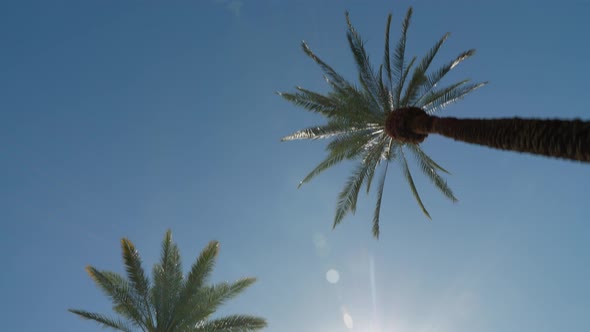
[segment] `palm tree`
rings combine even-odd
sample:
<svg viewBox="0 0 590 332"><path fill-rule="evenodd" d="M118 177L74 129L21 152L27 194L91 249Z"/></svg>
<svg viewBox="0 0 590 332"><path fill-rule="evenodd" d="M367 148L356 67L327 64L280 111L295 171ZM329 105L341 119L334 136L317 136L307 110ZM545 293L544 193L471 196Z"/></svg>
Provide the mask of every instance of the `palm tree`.
<svg viewBox="0 0 590 332"><path fill-rule="evenodd" d="M431 115L488 83L472 83L467 79L439 88L439 84L443 77L459 64L475 54L473 49L464 52L437 70L429 71L429 67L441 46L448 37L448 32L417 62L417 58L405 59L406 37L412 14L411 6L403 21L401 35L393 53L390 57L389 34L392 16L388 16L385 33L385 51L382 63L377 71L370 63L361 38L351 23L347 12L346 19L348 27L347 38L358 69L360 88L350 83L312 52L306 43L302 43L303 51L320 66L331 89L326 95L298 87L294 93L278 93L282 97L298 106L327 117L327 124L304 129L282 138L282 141L305 139L333 139L327 146L328 156L321 162L301 181L299 186L311 180L314 176L344 160L361 160L338 197L334 227L349 213L355 212L359 192L364 183L368 194L377 167L384 164L377 189L376 205L373 220L373 235L378 238L380 208L387 170L391 161L397 160L415 198L424 214L430 217L416 189L407 161L407 153L413 154L420 169L446 197L455 202L456 198L439 172L449 173L434 161L421 149L420 144L432 132L461 141L503 149L590 162L590 123L578 120L494 119L470 119L442 118Z"/></svg>
<svg viewBox="0 0 590 332"><path fill-rule="evenodd" d="M87 266L86 271L95 282L113 302L113 309L119 317L113 318L100 314L79 310L70 309L69 311L87 319L96 321L104 327L109 327L116 330L130 332L134 329L149 332L197 331L210 332L247 332L262 329L267 325L264 319L245 315L232 315L214 319L210 317L221 304L239 294L254 282L255 278L245 278L232 283L221 283L213 285L205 285L213 269L219 246L218 242L212 241L204 248L185 279L183 275L179 251L172 239L171 231L167 231L162 245L161 262L153 266L153 281L151 284L141 266L141 260L132 242L124 237L121 241L122 253L128 279L109 271L101 271L91 266Z"/></svg>

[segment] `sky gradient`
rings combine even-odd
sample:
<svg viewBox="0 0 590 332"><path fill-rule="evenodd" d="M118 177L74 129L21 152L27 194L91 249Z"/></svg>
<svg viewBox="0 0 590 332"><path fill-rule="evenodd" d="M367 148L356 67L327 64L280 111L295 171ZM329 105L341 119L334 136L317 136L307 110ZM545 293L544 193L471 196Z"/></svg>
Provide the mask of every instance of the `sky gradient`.
<svg viewBox="0 0 590 332"><path fill-rule="evenodd" d="M123 236L133 240L148 272L159 258L160 244L166 230L171 229L187 269L210 239L221 241L213 282L255 275L259 281L241 296L224 306L220 314L249 313L268 318L270 332L458 332L587 331L590 302L590 219L588 215L589 165L495 150L431 136L423 144L424 151L453 174L445 177L459 200L455 205L446 199L411 165L420 194L433 219L424 218L397 166L390 167L382 204L380 241L370 237L374 198L360 195L357 213L332 230L337 195L353 168L345 162L297 190L297 184L324 156L325 141L280 143L279 138L323 120L282 100L275 91L292 91L296 85L327 92L320 69L299 48L304 39L320 57L352 81L357 77L345 36L345 9L365 41L372 60L381 60L387 12L393 12L391 39L398 40L402 17L410 4L415 11L408 35L407 55L423 55L447 30L452 33L433 64L433 69L465 50L476 47L477 55L458 66L445 82L466 78L491 83L439 115L489 118L510 116L590 119L586 98L590 53L588 40L590 1L380 1L340 0L48 1L8 0L0 3L0 219L4 266L0 275L0 316L6 331L102 331L101 327L67 312L68 307L110 313L110 303L84 272L85 265L124 273L119 242Z"/></svg>

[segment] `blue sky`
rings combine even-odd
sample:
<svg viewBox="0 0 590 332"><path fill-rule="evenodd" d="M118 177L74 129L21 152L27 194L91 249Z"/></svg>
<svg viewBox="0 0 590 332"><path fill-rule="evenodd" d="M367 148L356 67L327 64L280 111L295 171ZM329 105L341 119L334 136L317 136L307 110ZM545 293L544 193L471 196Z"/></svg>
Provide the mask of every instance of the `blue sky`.
<svg viewBox="0 0 590 332"><path fill-rule="evenodd" d="M222 244L213 282L255 275L260 281L219 313L253 313L268 318L268 331L440 332L585 331L590 295L588 191L590 180L588 165L488 149L431 135L422 147L452 174L447 179L460 201L451 204L423 178L416 175L418 188L434 220L424 218L397 168L392 166L385 189L380 240L371 239L370 222L374 199L362 196L357 213L332 232L331 228L337 194L352 168L345 163L297 190L298 181L323 158L325 141L280 143L278 138L322 120L281 100L274 91L289 91L298 85L326 92L320 69L300 51L299 42L305 39L316 53L351 80L355 78L353 59L346 45L344 11L348 9L374 60L380 59L387 12L393 11L392 38L397 38L402 17L409 4L416 10L409 34L408 55L421 55L447 30L453 33L437 57L440 65L468 48L477 48L477 55L457 68L451 79L470 78L491 83L439 115L488 118L509 116L590 119L586 100L590 50L587 41L589 2L579 1L444 1L275 0L121 1L19 1L0 2L0 143L0 214L4 260L0 281L0 316L7 330L101 331L100 327L66 312L69 307L109 313L110 304L83 271L86 264L123 273L119 239L128 236L140 250L147 271L159 257L160 243L166 229L171 228L187 268L210 239L218 239ZM331 268L339 272L339 282L330 284L325 275ZM353 322L351 330L345 325L345 314Z"/></svg>

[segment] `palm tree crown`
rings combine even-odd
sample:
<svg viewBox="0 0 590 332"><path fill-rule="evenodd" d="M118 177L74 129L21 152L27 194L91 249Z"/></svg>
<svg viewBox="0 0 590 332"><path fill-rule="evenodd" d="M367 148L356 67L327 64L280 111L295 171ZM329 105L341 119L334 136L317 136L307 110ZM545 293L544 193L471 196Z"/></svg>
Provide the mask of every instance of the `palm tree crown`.
<svg viewBox="0 0 590 332"><path fill-rule="evenodd" d="M86 269L88 274L113 302L113 309L119 317L113 318L100 314L79 310L70 309L69 311L89 320L93 320L106 327L129 332L136 330L148 332L202 331L207 332L247 332L259 330L266 326L265 320L258 317L243 315L232 315L214 319L210 317L222 303L238 295L256 280L253 278L245 278L233 283L221 283L207 286L207 280L213 269L219 246L218 242L212 241L204 249L185 278L183 274L179 251L172 239L171 231L167 231L162 246L161 261L153 266L153 279L151 283L141 266L141 260L132 242L125 238L121 240L123 259L126 267L127 279L114 272L99 270L89 265Z"/></svg>
<svg viewBox="0 0 590 332"><path fill-rule="evenodd" d="M285 99L310 111L321 114L327 118L327 124L304 129L282 138L282 141L305 139L333 139L327 146L328 156L321 162L301 181L300 186L320 173L344 160L359 160L358 165L338 196L334 227L349 213L355 212L359 193L364 183L368 194L377 167L384 164L378 183L372 230L375 237L379 236L379 215L387 170L391 161L398 161L402 172L418 204L425 215L431 218L417 191L407 160L408 152L414 155L420 169L446 197L454 202L458 199L438 172L449 173L429 157L419 145L427 135L408 135L396 137L386 127L392 116L402 109L417 108L431 114L457 101L487 83L471 83L467 79L441 88L437 86L447 73L476 52L472 49L462 53L439 69L432 71L428 70L439 49L448 37L448 32L418 61L416 57L409 59L405 58L406 37L412 14L411 6L403 21L401 35L394 52L390 55L389 34L392 16L388 16L385 33L385 48L383 62L377 71L372 67L360 36L351 23L347 12L346 19L348 28L347 38L358 69L360 87L350 83L312 52L306 43L302 43L303 51L320 66L331 91L323 95L297 86L295 93L278 93Z"/></svg>

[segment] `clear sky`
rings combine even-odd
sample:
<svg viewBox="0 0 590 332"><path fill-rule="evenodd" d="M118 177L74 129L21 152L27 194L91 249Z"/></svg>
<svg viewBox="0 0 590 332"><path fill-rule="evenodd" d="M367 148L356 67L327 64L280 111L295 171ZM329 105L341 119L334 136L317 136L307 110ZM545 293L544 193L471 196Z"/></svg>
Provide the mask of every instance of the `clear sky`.
<svg viewBox="0 0 590 332"><path fill-rule="evenodd" d="M421 213L398 167L390 167L381 216L381 240L371 239L370 222L375 200L362 195L356 216L347 217L334 232L331 228L337 195L351 170L351 164L343 164L297 190L297 183L323 158L326 141L279 143L280 137L322 120L280 99L274 91L290 91L296 84L326 92L320 69L299 50L304 38L320 56L351 80L355 78L353 59L346 45L344 11L348 9L374 60L381 60L386 14L393 11L392 39L397 39L403 15L410 4L416 10L408 38L408 55L422 55L445 31L453 32L435 63L440 65L468 48L477 48L478 54L457 68L451 79L470 78L491 83L439 115L492 118L510 116L590 119L588 100L590 1L441 1L319 0L49 1L7 0L0 2L0 234L3 259L0 281L0 315L4 331L102 331L98 326L66 312L68 307L110 313L110 304L85 273L84 266L124 272L118 240L127 236L137 245L148 271L157 259L165 230L171 228L187 268L210 239L222 242L213 281L255 276L260 280L244 294L224 307L221 313L250 313L268 318L270 332L456 332L587 331L590 302L590 224L589 209L590 167L582 164L494 150L430 136L422 147L452 174L447 179L460 201L453 205L415 170L418 188L434 220L428 221ZM339 280L332 285L325 277L331 268L339 272Z"/></svg>

